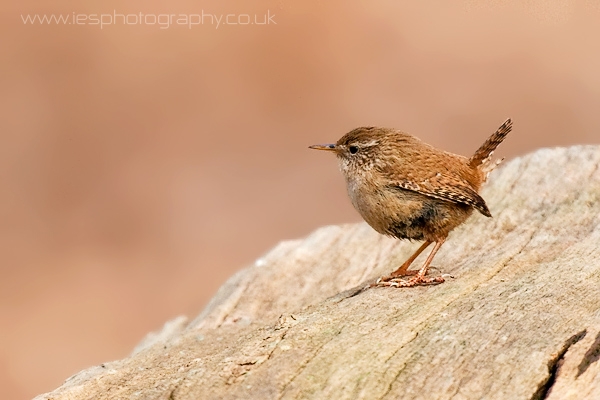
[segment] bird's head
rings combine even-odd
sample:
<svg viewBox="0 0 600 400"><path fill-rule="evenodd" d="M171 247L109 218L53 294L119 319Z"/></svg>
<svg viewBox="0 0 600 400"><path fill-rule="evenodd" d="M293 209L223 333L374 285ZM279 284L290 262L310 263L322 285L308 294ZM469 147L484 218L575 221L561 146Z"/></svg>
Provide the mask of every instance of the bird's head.
<svg viewBox="0 0 600 400"><path fill-rule="evenodd" d="M403 134L393 130L385 128L371 127L361 127L353 130L347 133L334 144L317 145L309 146L312 149L334 152L340 161L340 167L345 174L371 170L376 166L382 164L387 154L394 153L394 149L399 145L406 140Z"/></svg>

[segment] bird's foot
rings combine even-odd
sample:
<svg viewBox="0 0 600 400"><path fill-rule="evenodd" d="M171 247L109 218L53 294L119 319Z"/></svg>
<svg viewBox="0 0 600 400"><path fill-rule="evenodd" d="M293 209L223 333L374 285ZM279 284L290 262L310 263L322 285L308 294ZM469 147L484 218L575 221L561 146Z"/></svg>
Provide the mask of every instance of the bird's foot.
<svg viewBox="0 0 600 400"><path fill-rule="evenodd" d="M379 278L379 281L384 282L391 281L400 277L413 276L417 275L420 271L415 269L416 270L407 270L397 273L391 273L390 275ZM429 269L437 270L439 269L434 266L430 266Z"/></svg>
<svg viewBox="0 0 600 400"><path fill-rule="evenodd" d="M407 270L400 273L393 274L395 273L379 278L377 282L386 282L401 278L401 277L406 276L414 276L420 271L416 270Z"/></svg>
<svg viewBox="0 0 600 400"><path fill-rule="evenodd" d="M383 277L377 280L371 287L409 287L429 285L435 285L440 284L445 282L445 278L441 276L433 277L428 277L417 275L407 280L404 280L397 277L393 277L389 279L383 280L390 277Z"/></svg>

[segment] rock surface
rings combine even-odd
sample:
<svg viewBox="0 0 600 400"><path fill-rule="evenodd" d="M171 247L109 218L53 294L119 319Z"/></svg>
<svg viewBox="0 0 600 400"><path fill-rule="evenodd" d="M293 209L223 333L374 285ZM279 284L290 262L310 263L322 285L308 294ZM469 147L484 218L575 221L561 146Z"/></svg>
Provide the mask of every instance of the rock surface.
<svg viewBox="0 0 600 400"><path fill-rule="evenodd" d="M477 214L452 233L434 261L438 272L455 276L442 285L404 289L363 287L371 280L396 268L419 244L400 241L380 236L365 224L324 227L303 240L284 242L228 281L202 313L190 322L184 316L166 324L162 332L150 335L125 359L90 368L68 379L62 387L35 399L481 399L600 399L600 146L578 146L569 148L545 149L514 160L494 172L482 194L495 218L489 219Z"/></svg>

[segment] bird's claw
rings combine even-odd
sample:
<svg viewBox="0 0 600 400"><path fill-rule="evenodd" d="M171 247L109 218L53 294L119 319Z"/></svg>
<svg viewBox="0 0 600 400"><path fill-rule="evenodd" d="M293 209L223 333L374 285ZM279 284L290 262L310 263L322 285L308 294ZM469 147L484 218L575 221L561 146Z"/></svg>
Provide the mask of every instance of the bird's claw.
<svg viewBox="0 0 600 400"><path fill-rule="evenodd" d="M376 283L372 284L371 287L398 287L396 288L405 287L423 286L430 285L435 285L440 284L445 282L444 276L428 277L418 275L406 280L400 278L386 277L382 277L377 280ZM445 274L450 277L453 276Z"/></svg>

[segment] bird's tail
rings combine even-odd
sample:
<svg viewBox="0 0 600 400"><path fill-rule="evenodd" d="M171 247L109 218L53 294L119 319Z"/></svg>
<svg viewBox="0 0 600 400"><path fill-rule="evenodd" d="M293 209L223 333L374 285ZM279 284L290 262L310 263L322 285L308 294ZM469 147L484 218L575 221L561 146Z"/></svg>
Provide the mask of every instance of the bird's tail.
<svg viewBox="0 0 600 400"><path fill-rule="evenodd" d="M512 129L512 120L509 118L497 129L495 133L490 136L480 147L469 160L469 165L474 168L481 167L489 162L494 151L497 147L505 138ZM501 160L489 170L492 169L502 161Z"/></svg>

